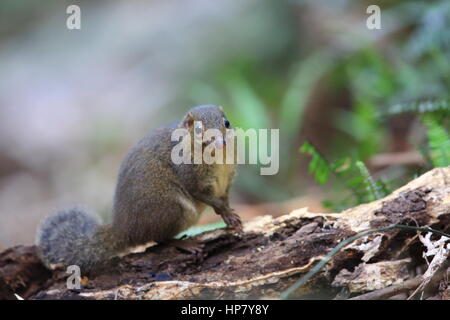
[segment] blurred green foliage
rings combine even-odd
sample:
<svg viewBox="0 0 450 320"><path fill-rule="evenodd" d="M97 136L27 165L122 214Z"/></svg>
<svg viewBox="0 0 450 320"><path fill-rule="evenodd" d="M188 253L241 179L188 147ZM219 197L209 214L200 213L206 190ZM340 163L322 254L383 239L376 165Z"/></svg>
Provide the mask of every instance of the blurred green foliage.
<svg viewBox="0 0 450 320"><path fill-rule="evenodd" d="M218 229L227 227L226 226L226 225L223 221L219 221L217 222L205 225L194 226L182 232L175 237L179 239L187 237L192 237L207 231Z"/></svg>
<svg viewBox="0 0 450 320"><path fill-rule="evenodd" d="M258 168L249 167L241 169L238 186L248 194L260 200L280 200L299 193L300 183L299 166L302 156L297 152L302 140L302 125L311 120L318 122L322 119L307 119L305 113L315 90L323 80L333 92L344 93L350 97L347 105L331 105L327 110L333 113L333 126L337 134L330 133L330 143L325 151L327 158L341 160L327 162L310 144L303 145L302 151L313 156L309 168L319 183L324 184L332 173L336 173L341 177L338 181L353 193L353 200L334 206L339 208L382 197L393 188L409 180L416 175L434 166L448 166L448 147L450 64L450 1L387 1L380 4L384 21L389 24L389 33L379 42L355 37L351 47L339 48L332 45L314 45L307 48L300 46L289 53L271 59L283 59L282 63L272 63L277 67L270 67L272 61L247 58L240 60L227 62L208 79L194 83L189 89L192 102L216 101L226 106L229 117L236 127L249 128L280 128L280 158L282 163L279 174L274 177L262 177L258 175ZM377 173L375 178L370 174L364 163L380 152L389 152L394 139L402 139L424 154L430 161L422 167L389 168ZM412 115L408 120L413 128L402 137L394 136L390 124L404 114ZM365 1L335 1L331 6L339 14L356 7L363 8L372 3ZM284 4L298 9L325 6L324 1L291 1ZM348 171L341 172L337 171L345 161Z"/></svg>

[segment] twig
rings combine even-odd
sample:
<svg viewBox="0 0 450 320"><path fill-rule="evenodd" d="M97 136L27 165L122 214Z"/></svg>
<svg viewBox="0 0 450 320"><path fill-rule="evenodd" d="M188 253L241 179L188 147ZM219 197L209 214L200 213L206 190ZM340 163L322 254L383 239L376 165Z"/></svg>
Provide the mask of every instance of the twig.
<svg viewBox="0 0 450 320"><path fill-rule="evenodd" d="M450 237L450 235L440 231L432 229L428 227L418 227L402 225L394 224L384 227L375 229L371 229L358 234L346 239L341 242L332 250L315 266L305 275L290 287L281 293L280 296L281 299L285 299L289 298L291 294L300 288L309 280L323 268L334 255L338 253L341 249L349 244L354 241L369 234L376 232L381 232L390 230L395 229L403 229L420 231L425 232L431 232L446 237Z"/></svg>
<svg viewBox="0 0 450 320"><path fill-rule="evenodd" d="M428 250L427 254L429 253L434 254L434 258L428 266L428 268L422 276L422 282L412 294L408 298L410 301L418 292L422 291L422 297L425 289L430 282L435 278L438 271L449 263L446 263L447 259L450 254L450 245L446 246L446 242L450 239L446 238L441 238L441 240L435 242L428 246ZM421 238L421 240L425 245L428 243L424 242L427 238ZM432 248L433 244L434 246L438 245L440 248ZM442 239L445 242L441 242ZM437 251L433 250L437 249Z"/></svg>
<svg viewBox="0 0 450 320"><path fill-rule="evenodd" d="M418 276L414 278L406 281L398 285L395 285L384 288L363 294L349 299L350 300L375 300L386 299L395 295L408 291L416 289L422 282L423 280L422 276Z"/></svg>
<svg viewBox="0 0 450 320"><path fill-rule="evenodd" d="M369 160L369 164L374 167L382 167L392 165L420 165L426 162L423 156L419 153L415 151L406 151L408 152L384 153L378 154Z"/></svg>
<svg viewBox="0 0 450 320"><path fill-rule="evenodd" d="M412 279L406 281L398 285L395 285L384 288L370 292L348 299L349 300L377 300L386 299L401 293L419 288L423 281L423 274ZM433 285L443 279L446 274L447 274L445 270L440 270L442 271L437 272L431 281Z"/></svg>

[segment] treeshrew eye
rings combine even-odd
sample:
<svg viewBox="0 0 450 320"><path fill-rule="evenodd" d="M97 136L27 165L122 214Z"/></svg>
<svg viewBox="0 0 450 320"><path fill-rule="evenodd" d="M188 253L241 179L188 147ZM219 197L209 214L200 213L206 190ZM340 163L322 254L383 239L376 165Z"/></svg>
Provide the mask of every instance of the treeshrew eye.
<svg viewBox="0 0 450 320"><path fill-rule="evenodd" d="M195 134L201 134L203 130L203 126L202 126L201 122L197 122L194 127L194 130Z"/></svg>
<svg viewBox="0 0 450 320"><path fill-rule="evenodd" d="M226 119L224 119L224 124L226 128L230 128L230 122Z"/></svg>

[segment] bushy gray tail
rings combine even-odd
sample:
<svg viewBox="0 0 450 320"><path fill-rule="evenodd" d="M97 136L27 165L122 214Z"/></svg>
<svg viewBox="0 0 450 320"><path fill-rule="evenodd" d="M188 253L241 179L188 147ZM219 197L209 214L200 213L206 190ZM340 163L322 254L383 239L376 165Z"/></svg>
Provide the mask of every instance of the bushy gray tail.
<svg viewBox="0 0 450 320"><path fill-rule="evenodd" d="M110 226L100 226L98 219L79 208L75 207L70 209L59 211L56 215L50 216L43 220L38 230L36 237L36 243L39 255L42 261L49 269L56 265L64 265L62 266L76 265L80 267L82 273L90 272L101 263L109 259L115 252Z"/></svg>

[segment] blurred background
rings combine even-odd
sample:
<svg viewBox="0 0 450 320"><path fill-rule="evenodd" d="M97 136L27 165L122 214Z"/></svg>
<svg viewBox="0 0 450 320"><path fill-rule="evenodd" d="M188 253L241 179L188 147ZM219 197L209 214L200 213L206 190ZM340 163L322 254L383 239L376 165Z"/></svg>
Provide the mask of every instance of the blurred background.
<svg viewBox="0 0 450 320"><path fill-rule="evenodd" d="M35 230L40 219L62 207L79 203L100 214L108 222L118 167L129 148L152 128L179 119L191 106L199 104L219 104L223 106L232 124L239 128L280 128L280 172L273 176L260 176L258 166L241 165L232 194L232 204L245 220L264 214L279 215L304 206L316 211L337 210L379 197L434 166L448 166L448 129L450 70L450 1L425 1L299 0L251 0L53 1L3 0L0 5L0 248L33 243ZM81 7L81 30L68 30L66 7L75 3ZM377 3L381 9L381 30L368 30L366 7ZM199 223L207 224L217 221L217 217L209 210ZM355 178L342 178L356 167Z"/></svg>

